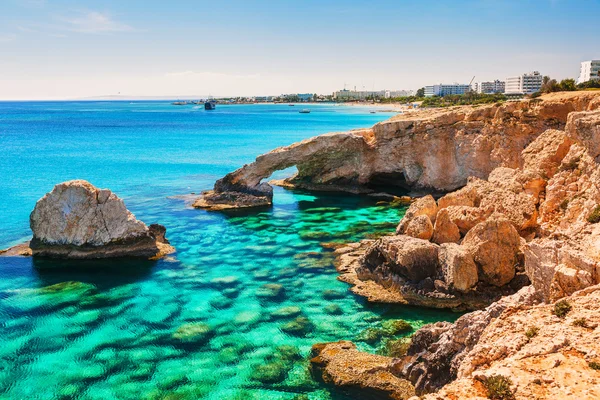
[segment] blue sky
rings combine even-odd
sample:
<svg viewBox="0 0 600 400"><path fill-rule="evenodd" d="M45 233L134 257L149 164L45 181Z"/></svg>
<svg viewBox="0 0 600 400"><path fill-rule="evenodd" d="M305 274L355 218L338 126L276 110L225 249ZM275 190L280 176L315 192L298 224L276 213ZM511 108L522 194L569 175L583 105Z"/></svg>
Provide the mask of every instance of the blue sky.
<svg viewBox="0 0 600 400"><path fill-rule="evenodd" d="M393 0L351 1L281 0L175 1L129 0L0 0L0 99L71 98L116 94L137 96L166 95L251 95L308 92L328 93L344 86L371 89L412 89L439 82L469 82L474 75L476 81L500 78L535 70L556 78L577 77L580 61L600 57L598 23L600 0L485 0L411 1Z"/></svg>

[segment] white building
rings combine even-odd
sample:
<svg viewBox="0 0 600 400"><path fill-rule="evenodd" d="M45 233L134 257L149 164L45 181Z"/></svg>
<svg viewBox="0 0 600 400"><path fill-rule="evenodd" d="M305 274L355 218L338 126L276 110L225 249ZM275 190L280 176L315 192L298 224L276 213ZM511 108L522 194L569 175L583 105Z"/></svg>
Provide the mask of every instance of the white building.
<svg viewBox="0 0 600 400"><path fill-rule="evenodd" d="M589 61L585 61L581 63L580 74L579 78L577 83L581 83L586 82L592 80L600 80L600 60L591 60Z"/></svg>
<svg viewBox="0 0 600 400"><path fill-rule="evenodd" d="M343 100L361 100L373 98L392 98L410 96L414 93L412 91L404 90L399 90L393 91L389 90L373 91L364 91L348 90L344 89L333 93L333 98L338 101Z"/></svg>
<svg viewBox="0 0 600 400"><path fill-rule="evenodd" d="M442 97L448 95L460 95L464 94L470 90L470 85L466 84L460 84L457 83L453 84L441 84L435 85L425 86L425 97L439 96Z"/></svg>
<svg viewBox="0 0 600 400"><path fill-rule="evenodd" d="M505 91L506 94L531 94L540 91L542 84L543 80L543 76L537 71L530 72L531 73L513 77L506 78Z"/></svg>
<svg viewBox="0 0 600 400"><path fill-rule="evenodd" d="M392 98L405 97L412 96L414 95L414 91L410 90L385 90L384 93L385 93L384 97L387 98Z"/></svg>
<svg viewBox="0 0 600 400"><path fill-rule="evenodd" d="M505 93L505 81L495 80L493 81L481 82L474 84L474 90L479 93L486 94Z"/></svg>

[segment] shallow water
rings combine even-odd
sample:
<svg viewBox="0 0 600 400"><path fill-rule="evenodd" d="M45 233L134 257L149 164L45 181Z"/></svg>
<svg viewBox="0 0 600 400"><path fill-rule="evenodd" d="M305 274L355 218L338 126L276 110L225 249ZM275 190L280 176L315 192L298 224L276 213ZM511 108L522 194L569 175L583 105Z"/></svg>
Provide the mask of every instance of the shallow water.
<svg viewBox="0 0 600 400"><path fill-rule="evenodd" d="M3 176L13 176L0 184L2 192L0 245L13 243L28 235L26 218L36 199L50 189L53 183L78 176L115 190L142 221L165 224L168 237L178 252L170 258L155 262L124 260L72 262L0 257L0 392L4 398L172 399L323 399L344 397L316 384L307 373L306 358L313 343L346 339L355 340L364 351L382 351L386 338L361 341L387 320L402 318L416 328L427 322L455 319L454 313L408 307L373 306L350 293L346 284L337 281L331 253L321 243L356 241L372 234L392 231L404 210L378 205L367 197L291 192L276 187L273 209L223 214L191 209L183 199L169 196L209 188L213 180L268 149L319 133L369 125L386 117L343 107L321 107L309 115L315 120L305 121L283 106L245 106L219 107L223 116L156 103L130 104L47 103L17 104L22 109L12 116L0 102L2 145L12 150L1 162ZM143 113L154 115L148 120L137 116ZM84 144L77 141L92 135Z"/></svg>

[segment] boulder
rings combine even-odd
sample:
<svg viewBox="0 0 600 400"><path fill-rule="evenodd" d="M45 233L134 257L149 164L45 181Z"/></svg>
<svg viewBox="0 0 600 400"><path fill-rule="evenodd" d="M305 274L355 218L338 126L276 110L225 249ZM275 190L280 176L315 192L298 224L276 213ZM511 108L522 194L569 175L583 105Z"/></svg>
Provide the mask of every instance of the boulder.
<svg viewBox="0 0 600 400"><path fill-rule="evenodd" d="M436 215L438 210L437 204L435 200L431 195L427 195L418 199L412 203L409 207L400 223L397 228L397 233L402 234L406 233L409 225L415 218L423 215L428 217L431 223L435 222Z"/></svg>
<svg viewBox="0 0 600 400"><path fill-rule="evenodd" d="M376 241L367 251L361 260L361 269L366 270L371 273L377 270L382 275L396 274L414 282L420 281L428 277L433 277L437 273L438 265L438 250L439 246L428 241L403 235L384 237Z"/></svg>
<svg viewBox="0 0 600 400"><path fill-rule="evenodd" d="M430 240L433 234L434 230L430 217L426 215L420 215L411 220L408 225L406 229L406 235L420 239L426 240Z"/></svg>
<svg viewBox="0 0 600 400"><path fill-rule="evenodd" d="M445 209L451 222L457 226L461 235L466 235L467 232L479 223L484 221L492 214L493 210L491 209L485 209L477 207L463 206L450 206Z"/></svg>
<svg viewBox="0 0 600 400"><path fill-rule="evenodd" d="M467 186L454 192L449 193L440 198L437 203L440 210L452 206L457 206L476 207L480 199L475 188Z"/></svg>
<svg viewBox="0 0 600 400"><path fill-rule="evenodd" d="M563 240L537 239L524 245L523 249L525 262L525 270L533 285L547 302L554 302L577 291L593 285L599 283L600 260L595 259L573 248Z"/></svg>
<svg viewBox="0 0 600 400"><path fill-rule="evenodd" d="M591 112L574 112L569 114L566 127L567 134L570 138L584 146L591 157L596 158L600 157L600 111L593 111Z"/></svg>
<svg viewBox="0 0 600 400"><path fill-rule="evenodd" d="M524 149L522 153L523 163L523 171L530 171L538 174L546 179L548 179L556 173L562 161L568 152L573 142L564 131L556 130L548 130L543 133Z"/></svg>
<svg viewBox="0 0 600 400"><path fill-rule="evenodd" d="M472 288L478 283L478 276L477 267L471 255L465 247L454 243L445 243L440 246L439 253L439 258L440 270L443 278L449 287L464 293L468 292Z"/></svg>
<svg viewBox="0 0 600 400"><path fill-rule="evenodd" d="M509 220L500 215L496 214L491 217L487 220L478 224L472 229L467 234L463 240L462 245L467 247L479 269L479 275L480 279L490 284L500 287L510 282L515 277L516 267L519 263L519 251L521 240L519 234Z"/></svg>
<svg viewBox="0 0 600 400"><path fill-rule="evenodd" d="M392 358L358 351L355 345L347 340L331 343L321 343L313 345L311 352L310 368L313 378L328 385L334 386L347 392L355 398L368 399L384 399L399 400L411 398L415 394L414 389L408 381L395 375L391 372Z"/></svg>
<svg viewBox="0 0 600 400"><path fill-rule="evenodd" d="M435 225L433 229L433 234L431 240L435 243L439 244L448 243L459 243L461 236L460 231L457 225L451 219L447 209L440 209L437 214L436 219Z"/></svg>
<svg viewBox="0 0 600 400"><path fill-rule="evenodd" d="M56 185L53 190L39 200L30 216L30 225L33 232L33 238L30 245L34 256L43 256L61 258L78 258L139 257L150 258L162 256L174 251L165 238L165 228L157 224L148 227L128 210L123 201L108 189L99 189L84 180L73 180Z"/></svg>

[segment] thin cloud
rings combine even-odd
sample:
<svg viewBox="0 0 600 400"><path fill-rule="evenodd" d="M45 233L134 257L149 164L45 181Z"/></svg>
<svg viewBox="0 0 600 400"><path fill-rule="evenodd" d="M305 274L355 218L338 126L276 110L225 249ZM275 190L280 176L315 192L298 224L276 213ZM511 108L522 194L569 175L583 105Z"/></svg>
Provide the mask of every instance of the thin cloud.
<svg viewBox="0 0 600 400"><path fill-rule="evenodd" d="M186 70L188 71L183 71L169 72L164 75L167 77L180 77L203 78L218 78L241 79L255 79L260 78L260 74L245 75L231 74L207 71L198 71Z"/></svg>
<svg viewBox="0 0 600 400"><path fill-rule="evenodd" d="M70 17L59 17L58 19L64 24L63 29L68 31L91 34L113 33L122 32L131 32L136 30L129 25L116 21L107 13L103 13L96 11L89 11Z"/></svg>
<svg viewBox="0 0 600 400"><path fill-rule="evenodd" d="M39 31L35 29L25 26L17 26L17 28L20 32L29 33L38 33Z"/></svg>
<svg viewBox="0 0 600 400"><path fill-rule="evenodd" d="M15 34L0 34L0 43L5 43L14 41L17 37L17 35Z"/></svg>

